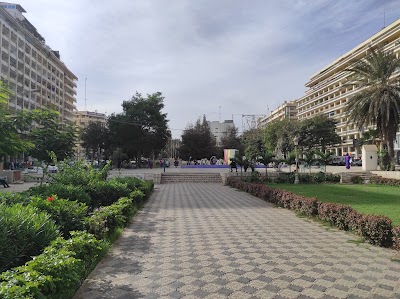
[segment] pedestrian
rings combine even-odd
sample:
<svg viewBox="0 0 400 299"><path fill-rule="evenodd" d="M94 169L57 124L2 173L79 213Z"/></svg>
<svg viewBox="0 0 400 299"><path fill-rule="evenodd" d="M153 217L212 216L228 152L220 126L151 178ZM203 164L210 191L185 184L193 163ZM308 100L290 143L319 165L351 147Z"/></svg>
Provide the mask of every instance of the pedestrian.
<svg viewBox="0 0 400 299"><path fill-rule="evenodd" d="M175 168L177 168L179 164L179 162L177 158L175 158L174 163Z"/></svg>
<svg viewBox="0 0 400 299"><path fill-rule="evenodd" d="M233 171L233 169L235 169L237 173L237 168L236 161L232 159L230 165L230 169L232 173Z"/></svg>
<svg viewBox="0 0 400 299"><path fill-rule="evenodd" d="M4 186L2 187L6 188L10 187L7 182L5 177L0 177L0 183Z"/></svg>
<svg viewBox="0 0 400 299"><path fill-rule="evenodd" d="M345 159L345 165L346 169L350 169L351 159L350 155L347 153L346 152Z"/></svg>

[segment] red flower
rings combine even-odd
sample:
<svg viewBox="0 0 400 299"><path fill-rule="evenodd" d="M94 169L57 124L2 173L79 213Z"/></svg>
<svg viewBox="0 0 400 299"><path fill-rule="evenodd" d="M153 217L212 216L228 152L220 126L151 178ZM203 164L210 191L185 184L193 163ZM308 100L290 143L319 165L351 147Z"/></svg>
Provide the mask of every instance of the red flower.
<svg viewBox="0 0 400 299"><path fill-rule="evenodd" d="M52 197L48 197L47 200L49 201L53 201L55 199Z"/></svg>

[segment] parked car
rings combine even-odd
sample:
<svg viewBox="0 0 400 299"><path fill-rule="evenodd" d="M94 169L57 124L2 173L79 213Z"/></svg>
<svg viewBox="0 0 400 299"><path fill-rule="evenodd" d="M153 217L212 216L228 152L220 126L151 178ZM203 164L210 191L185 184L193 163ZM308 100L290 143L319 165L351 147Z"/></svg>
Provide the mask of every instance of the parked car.
<svg viewBox="0 0 400 299"><path fill-rule="evenodd" d="M362 160L360 159L355 159L351 162L351 166L362 166Z"/></svg>
<svg viewBox="0 0 400 299"><path fill-rule="evenodd" d="M58 172L58 168L55 164L51 164L48 166L48 170L47 168L48 173L56 173Z"/></svg>
<svg viewBox="0 0 400 299"><path fill-rule="evenodd" d="M340 166L344 166L345 164L345 160L343 156L335 156L335 158L334 156L329 164L331 165Z"/></svg>

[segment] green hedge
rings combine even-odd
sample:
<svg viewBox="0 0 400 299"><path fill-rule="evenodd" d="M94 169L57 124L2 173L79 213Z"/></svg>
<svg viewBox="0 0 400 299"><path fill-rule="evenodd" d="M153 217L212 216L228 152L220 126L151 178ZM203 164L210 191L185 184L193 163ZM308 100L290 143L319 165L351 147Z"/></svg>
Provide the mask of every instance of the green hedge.
<svg viewBox="0 0 400 299"><path fill-rule="evenodd" d="M99 245L102 244L91 235L85 232L74 232L69 240L61 238L56 239L51 245L46 248L43 253L24 265L5 272L0 275L0 298L7 299L31 298L40 299L58 299L71 298L80 285L82 280L96 264L99 255L103 248Z"/></svg>
<svg viewBox="0 0 400 299"><path fill-rule="evenodd" d="M13 267L21 265L30 260L32 256L40 254L44 248L50 244L50 242L59 236L58 228L49 215L32 206L24 206L20 204L9 206L2 204L0 208L0 272Z"/></svg>
<svg viewBox="0 0 400 299"><path fill-rule="evenodd" d="M91 199L85 187L77 185L78 186L59 183L53 183L51 184L31 187L27 192L30 196L50 197L51 196L56 195L60 198L66 199L73 200L90 205Z"/></svg>
<svg viewBox="0 0 400 299"><path fill-rule="evenodd" d="M391 186L400 186L400 180L396 179L383 178L383 177L376 176L371 176L370 178L370 182L371 184L375 184Z"/></svg>
<svg viewBox="0 0 400 299"><path fill-rule="evenodd" d="M85 204L74 201L64 199L60 199L56 196L50 196L46 198L36 197L31 197L30 205L38 208L39 210L47 212L53 220L59 227L62 234L65 238L69 238L70 236L69 232L76 230L85 230L84 220L87 215L87 207Z"/></svg>
<svg viewBox="0 0 400 299"><path fill-rule="evenodd" d="M314 198L310 198L298 195L288 191L268 187L264 184L249 183L233 177L227 177L227 184L231 186L246 192L282 207L294 210L309 216L313 216L328 222L333 225L345 230L351 230L363 237L366 241L375 245L386 246L392 246L394 241L398 240L392 239L393 235L400 237L400 229L393 229L391 220L387 216L365 215L359 213L349 206L333 203L323 203Z"/></svg>

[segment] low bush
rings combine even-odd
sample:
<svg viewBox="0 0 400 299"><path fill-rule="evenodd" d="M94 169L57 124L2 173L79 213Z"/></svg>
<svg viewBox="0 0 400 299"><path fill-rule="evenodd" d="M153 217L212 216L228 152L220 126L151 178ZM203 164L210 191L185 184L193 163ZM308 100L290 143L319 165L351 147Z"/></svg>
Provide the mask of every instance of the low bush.
<svg viewBox="0 0 400 299"><path fill-rule="evenodd" d="M233 177L227 177L227 184L244 191L282 207L294 210L309 216L315 216L324 221L326 221L333 225L345 230L350 230L355 232L362 236L366 241L375 245L388 246L392 246L392 233L393 235L393 242L399 247L400 226L392 230L392 224L390 219L386 216L364 215L359 213L349 206L333 203L320 203L317 199L300 196L288 191L268 187L267 185L245 182Z"/></svg>
<svg viewBox="0 0 400 299"><path fill-rule="evenodd" d="M371 184L375 184L391 186L400 186L400 180L396 179L382 178L384 177L375 176L371 176L370 178L370 182Z"/></svg>
<svg viewBox="0 0 400 299"><path fill-rule="evenodd" d="M326 182L326 177L325 173L321 172L319 172L317 173L312 175L312 182L315 183L319 184L320 183Z"/></svg>
<svg viewBox="0 0 400 299"><path fill-rule="evenodd" d="M56 224L59 225L61 233L65 238L69 238L70 236L69 232L75 230L85 230L84 220L87 215L87 207L85 204L75 201L71 201L63 199L60 199L55 195L48 197L44 199L40 197L32 197L30 205L36 207L40 210L48 213Z"/></svg>
<svg viewBox="0 0 400 299"><path fill-rule="evenodd" d="M138 190L134 190L129 194L129 198L131 198L133 203L136 204L141 204L143 201L145 196L142 191Z"/></svg>
<svg viewBox="0 0 400 299"><path fill-rule="evenodd" d="M57 226L48 214L40 211L36 208L32 206L24 206L21 204L16 204L12 206L0 205L0 272L13 267L21 265L30 260L32 256L38 255L53 240L59 236L59 232Z"/></svg>
<svg viewBox="0 0 400 299"><path fill-rule="evenodd" d="M104 181L92 182L88 188L88 190L91 200L91 204L92 208L96 208L102 206L108 206L112 204L122 197L127 197L131 191L128 189L127 184L111 180L109 181Z"/></svg>
<svg viewBox="0 0 400 299"><path fill-rule="evenodd" d="M302 183L312 183L313 179L312 180L312 175L308 174L299 174L299 182Z"/></svg>
<svg viewBox="0 0 400 299"><path fill-rule="evenodd" d="M273 181L276 183L294 183L295 177L294 173L279 173L279 174Z"/></svg>
<svg viewBox="0 0 400 299"><path fill-rule="evenodd" d="M97 237L95 238L102 239L108 237L114 232L116 228L125 226L128 220L133 214L136 210L136 206L132 202L132 198L122 198L115 203L108 206L103 206L95 209L91 215L85 219L87 231L91 233Z"/></svg>
<svg viewBox="0 0 400 299"><path fill-rule="evenodd" d="M24 204L25 205L29 203L30 201L29 194L23 193L15 193L8 192L4 193L0 193L0 204L10 205L18 203Z"/></svg>
<svg viewBox="0 0 400 299"><path fill-rule="evenodd" d="M395 227L392 230L392 236L393 245L394 249L399 250L400 250L400 225Z"/></svg>
<svg viewBox="0 0 400 299"><path fill-rule="evenodd" d="M352 175L350 179L351 183L356 184L362 184L364 183L364 179L360 176L357 175L353 176Z"/></svg>
<svg viewBox="0 0 400 299"><path fill-rule="evenodd" d="M91 199L88 193L85 189L86 188L79 185L75 186L76 185L69 185L61 183L53 183L51 184L31 187L27 192L29 195L34 196L49 197L53 195L57 195L59 199L60 198L72 200L75 200L79 202L84 203L90 205Z"/></svg>
<svg viewBox="0 0 400 299"><path fill-rule="evenodd" d="M68 240L61 238L56 239L52 244L45 249L43 253L24 265L5 272L0 275L0 297L5 299L28 298L69 299L74 293L96 262L99 255L102 249L99 242L90 234L83 232L72 233L72 238Z"/></svg>

